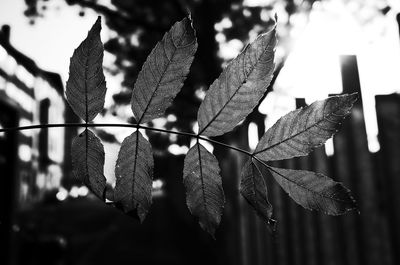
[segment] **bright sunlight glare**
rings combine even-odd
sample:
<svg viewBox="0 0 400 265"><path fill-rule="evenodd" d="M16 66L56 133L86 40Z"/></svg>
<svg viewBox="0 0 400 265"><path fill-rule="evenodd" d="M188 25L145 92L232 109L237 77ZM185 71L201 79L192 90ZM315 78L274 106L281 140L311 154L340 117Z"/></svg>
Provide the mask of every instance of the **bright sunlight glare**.
<svg viewBox="0 0 400 265"><path fill-rule="evenodd" d="M357 10L347 1L328 0L314 4L304 29L295 31L302 32L294 42L293 48L286 61L275 83L274 90L282 94L289 95L295 98L304 98L309 105L313 101L326 98L330 94L337 94L342 92L342 79L339 59L341 55L356 55L358 64L364 113L368 142L368 147L371 152L376 152L380 149L377 136L378 130L375 107L375 96L385 94L400 92L400 76L397 72L400 67L400 43L398 37L398 28L395 17L396 12L389 13L385 16L378 12L375 6L362 2Z"/></svg>

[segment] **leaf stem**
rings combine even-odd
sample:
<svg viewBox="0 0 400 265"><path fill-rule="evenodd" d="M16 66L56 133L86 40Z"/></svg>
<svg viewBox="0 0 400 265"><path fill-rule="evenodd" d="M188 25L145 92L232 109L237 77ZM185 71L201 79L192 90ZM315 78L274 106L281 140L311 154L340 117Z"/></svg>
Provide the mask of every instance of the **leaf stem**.
<svg viewBox="0 0 400 265"><path fill-rule="evenodd" d="M214 144L234 150L240 152L249 156L253 156L250 152L215 140L192 133L176 131L169 130L165 129L150 127L138 124L106 123L60 123L58 124L41 124L25 126L5 128L0 128L0 133L3 132L18 131L36 129L41 129L61 127L67 128L71 128L84 127L84 128L91 127L117 127L134 128L147 130L184 136L195 138L198 140L200 139Z"/></svg>
<svg viewBox="0 0 400 265"><path fill-rule="evenodd" d="M256 157L255 154L251 154L251 158L256 160L264 166L267 167L267 168L272 170L270 166L268 165L263 161Z"/></svg>

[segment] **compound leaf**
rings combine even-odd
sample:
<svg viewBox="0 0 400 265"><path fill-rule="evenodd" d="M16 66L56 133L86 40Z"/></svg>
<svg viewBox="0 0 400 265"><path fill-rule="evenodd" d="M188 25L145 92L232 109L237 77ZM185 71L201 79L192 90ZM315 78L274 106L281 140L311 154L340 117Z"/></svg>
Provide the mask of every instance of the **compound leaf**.
<svg viewBox="0 0 400 265"><path fill-rule="evenodd" d="M135 211L141 222L143 222L148 212L152 202L152 194L151 196L153 169L154 165L152 150L150 143L146 140L140 132L136 131L123 140L118 156L115 169L116 183L114 195L115 202L121 204L123 209L126 213Z"/></svg>
<svg viewBox="0 0 400 265"><path fill-rule="evenodd" d="M70 60L69 77L66 87L66 94L67 100L76 114L87 123L93 120L97 114L103 110L106 91L106 84L102 66L104 50L100 37L101 25L101 17L99 17L89 32L87 37L74 52Z"/></svg>
<svg viewBox="0 0 400 265"><path fill-rule="evenodd" d="M357 99L357 93L331 97L324 100L314 102L310 106L292 111L278 120L263 136L258 144L254 153L256 157L265 161L289 159L290 158L307 155L315 148L323 144L336 133L341 123L346 116L350 114L351 109L354 103Z"/></svg>
<svg viewBox="0 0 400 265"><path fill-rule="evenodd" d="M181 21L174 24L170 31L166 33L161 41L159 41L148 57L139 74L133 90L131 102L131 107L134 114L139 123L144 123L163 115L165 111L170 105L172 101L183 85L184 80L185 80L197 49L197 41L191 20L186 18Z"/></svg>
<svg viewBox="0 0 400 265"><path fill-rule="evenodd" d="M269 223L272 216L272 212L273 208L268 199L268 192L266 183L260 170L257 166L250 158L245 164L241 174L240 192L247 201L255 210L258 215ZM269 171L266 173L270 175Z"/></svg>
<svg viewBox="0 0 400 265"><path fill-rule="evenodd" d="M186 191L186 202L191 213L199 218L200 226L214 237L215 231L221 221L225 200L220 173L220 169L216 157L205 149L201 144L198 143L190 149L185 158L184 163L183 180Z"/></svg>
<svg viewBox="0 0 400 265"><path fill-rule="evenodd" d="M94 133L87 129L78 135L74 137L71 149L73 172L76 178L80 180L98 197L103 200L105 200L106 179L103 174L105 157L104 148L99 138Z"/></svg>
<svg viewBox="0 0 400 265"><path fill-rule="evenodd" d="M355 201L350 194L350 191L340 183L336 182L322 174L309 171L284 169L278 168L270 167L268 168L277 182L294 201L307 209L320 211L330 215L339 215L351 210L356 209L356 205Z"/></svg>
<svg viewBox="0 0 400 265"><path fill-rule="evenodd" d="M274 68L274 50L276 43L275 29L258 37L254 42L249 45L233 60L228 65L210 87L203 102L200 106L198 113L199 133L208 136L214 136L221 135L230 131L242 120L250 113L264 94L271 81Z"/></svg>

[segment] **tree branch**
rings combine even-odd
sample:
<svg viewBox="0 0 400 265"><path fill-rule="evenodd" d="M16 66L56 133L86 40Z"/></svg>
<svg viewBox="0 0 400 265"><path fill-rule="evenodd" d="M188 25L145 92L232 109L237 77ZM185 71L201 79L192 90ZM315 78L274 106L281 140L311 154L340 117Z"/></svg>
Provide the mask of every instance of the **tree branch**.
<svg viewBox="0 0 400 265"><path fill-rule="evenodd" d="M138 124L121 124L101 123L95 124L91 123L87 124L83 123L61 123L59 124L41 124L25 126L18 127L2 128L0 129L0 133L5 132L20 131L24 130L39 129L54 128L58 127L69 128L83 127L81 128L92 127L120 127L141 129L159 132L164 133L174 134L199 139L227 148L240 152L249 156L252 156L252 154L245 150L214 140L192 133L175 131L164 129L145 126Z"/></svg>

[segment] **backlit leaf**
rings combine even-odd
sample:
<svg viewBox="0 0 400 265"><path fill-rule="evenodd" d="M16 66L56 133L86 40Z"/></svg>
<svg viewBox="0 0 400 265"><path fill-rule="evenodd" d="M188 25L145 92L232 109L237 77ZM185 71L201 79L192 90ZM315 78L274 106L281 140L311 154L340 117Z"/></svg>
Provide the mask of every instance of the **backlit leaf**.
<svg viewBox="0 0 400 265"><path fill-rule="evenodd" d="M163 115L165 111L171 104L174 98L181 88L187 75L197 49L197 41L191 20L186 18L181 21L174 24L170 31L165 34L163 38L154 48L143 65L133 89L131 103L131 107L134 114L139 123L144 123Z"/></svg>
<svg viewBox="0 0 400 265"><path fill-rule="evenodd" d="M258 144L254 153L256 157L265 161L289 159L290 158L307 155L315 148L323 144L336 133L345 117L350 114L351 109L357 98L357 94L334 96L327 99L315 102L307 107L295 110L282 117L265 133Z"/></svg>
<svg viewBox="0 0 400 265"><path fill-rule="evenodd" d="M87 37L74 52L70 60L69 77L66 87L66 96L69 103L76 114L82 119L87 122L92 121L98 113L102 111L104 105L106 90L106 84L102 66L104 49L100 38L101 24L101 18L99 17L89 32Z"/></svg>
<svg viewBox="0 0 400 265"><path fill-rule="evenodd" d="M350 191L340 183L336 182L322 174L309 171L297 170L293 170L270 167L269 169L275 179L279 184L289 195L293 200L305 208L311 210L315 210L332 215L339 215L351 210L356 209L356 204L350 193Z"/></svg>
<svg viewBox="0 0 400 265"><path fill-rule="evenodd" d="M152 151L150 143L144 138L140 132L136 131L123 140L118 156L115 169L116 183L114 195L115 202L121 204L123 209L126 213L136 211L138 217L143 222L150 208L152 201L151 191L152 187L152 180L154 163Z"/></svg>
<svg viewBox="0 0 400 265"><path fill-rule="evenodd" d="M268 195L267 186L265 182L264 178L260 170L257 166L250 158L245 164L242 170L240 188L240 192L250 205L254 208L258 215L266 221L269 222L272 216L272 206L268 200ZM270 175L269 171L266 171L268 175Z"/></svg>
<svg viewBox="0 0 400 265"><path fill-rule="evenodd" d="M203 102L200 107L198 113L199 133L208 136L214 136L221 135L231 130L252 111L266 91L271 81L274 68L274 50L276 43L275 28L273 30L258 37L254 42L249 45L233 60L228 65L210 87Z"/></svg>
<svg viewBox="0 0 400 265"><path fill-rule="evenodd" d="M218 162L214 155L207 151L201 144L198 143L190 149L185 158L184 163L183 180L186 191L186 202L191 213L199 218L200 226L214 237L215 231L221 221L225 200Z"/></svg>
<svg viewBox="0 0 400 265"><path fill-rule="evenodd" d="M103 174L105 157L104 148L99 138L88 129L87 129L73 139L71 150L73 170L75 177L82 181L96 196L103 200L105 200L106 179Z"/></svg>

